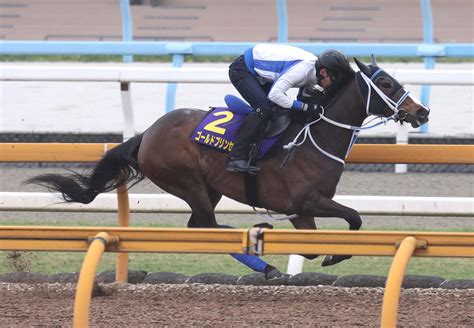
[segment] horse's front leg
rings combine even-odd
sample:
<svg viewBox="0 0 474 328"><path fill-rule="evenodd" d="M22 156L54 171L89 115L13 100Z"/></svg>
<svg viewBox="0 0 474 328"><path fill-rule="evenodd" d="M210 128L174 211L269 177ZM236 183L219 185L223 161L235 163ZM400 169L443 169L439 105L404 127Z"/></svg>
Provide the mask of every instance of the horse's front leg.
<svg viewBox="0 0 474 328"><path fill-rule="evenodd" d="M298 216L298 217L291 219L290 220L290 221L296 229L303 229L316 230L317 228L315 222L314 217L308 216ZM302 254L300 255L310 260L317 258L320 254Z"/></svg>
<svg viewBox="0 0 474 328"><path fill-rule="evenodd" d="M349 230L359 230L362 224L362 221L357 211L353 209L340 204L331 199L327 198L321 198L319 201L311 210L316 217L336 217L343 218L349 225ZM326 255L321 264L323 267L333 265L352 257L351 255Z"/></svg>

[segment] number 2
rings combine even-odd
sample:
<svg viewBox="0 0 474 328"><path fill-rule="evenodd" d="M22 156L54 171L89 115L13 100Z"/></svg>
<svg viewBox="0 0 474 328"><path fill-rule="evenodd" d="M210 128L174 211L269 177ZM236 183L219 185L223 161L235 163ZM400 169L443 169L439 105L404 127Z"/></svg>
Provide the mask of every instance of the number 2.
<svg viewBox="0 0 474 328"><path fill-rule="evenodd" d="M225 128L219 126L219 124L223 124L228 122L231 121L234 115L232 112L228 111L221 111L223 112L213 113L214 116L225 116L212 122L206 125L203 129L214 132L218 134L224 135L226 130Z"/></svg>

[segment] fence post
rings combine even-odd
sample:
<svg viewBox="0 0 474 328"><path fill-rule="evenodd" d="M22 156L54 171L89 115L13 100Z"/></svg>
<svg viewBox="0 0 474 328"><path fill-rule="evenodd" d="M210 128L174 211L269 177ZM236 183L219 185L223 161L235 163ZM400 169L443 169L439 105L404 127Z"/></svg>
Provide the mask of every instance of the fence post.
<svg viewBox="0 0 474 328"><path fill-rule="evenodd" d="M133 113L133 108L130 90L130 82L120 82L123 116L124 120L123 141L125 141L135 136L134 122Z"/></svg>
<svg viewBox="0 0 474 328"><path fill-rule="evenodd" d="M408 124L403 124L405 125L400 125L397 127L396 140L396 144L408 144L409 134L409 129ZM395 164L395 173L406 173L407 171L407 165L408 164L405 163L401 164Z"/></svg>
<svg viewBox="0 0 474 328"><path fill-rule="evenodd" d="M405 273L408 263L417 247L422 247L417 245L417 239L410 236L405 238L404 238L400 245L398 250L395 255L387 278L382 308L381 327L385 328L390 327L396 328L398 304L401 289Z"/></svg>
<svg viewBox="0 0 474 328"><path fill-rule="evenodd" d="M295 254L291 254L289 257L287 270L287 274L294 275L298 274L303 272L304 262L304 257L300 255Z"/></svg>
<svg viewBox="0 0 474 328"><path fill-rule="evenodd" d="M118 207L118 227L128 227L130 222L130 218L129 199L128 190L126 184L118 187L117 191ZM129 258L128 253L117 253L116 258L116 281L126 283L128 282L128 260Z"/></svg>
<svg viewBox="0 0 474 328"><path fill-rule="evenodd" d="M167 93L166 104L166 112L169 112L173 110L175 106L175 100L177 85L177 83L168 83ZM180 67L183 65L184 61L184 55L180 55L178 54L173 56L172 68L173 67Z"/></svg>
<svg viewBox="0 0 474 328"><path fill-rule="evenodd" d="M88 327L89 315L89 309L95 276L100 259L108 244L114 240L107 232L100 232L94 237L85 257L81 270L77 286L74 307L74 312L73 327L77 328Z"/></svg>
<svg viewBox="0 0 474 328"><path fill-rule="evenodd" d="M283 43L289 42L288 41L288 22L287 13L286 0L276 0L277 9L278 17L278 42Z"/></svg>
<svg viewBox="0 0 474 328"><path fill-rule="evenodd" d="M430 2L430 0L421 0L421 6L423 22L423 40L424 44L433 44L433 27L432 12ZM421 90L420 101L427 106L429 105L431 85L422 85ZM424 56L425 69L433 69L435 65L435 57L429 56L430 57ZM420 132L427 133L429 127L427 123L420 127Z"/></svg>
<svg viewBox="0 0 474 328"><path fill-rule="evenodd" d="M130 0L120 0L120 8L122 20L122 40L125 41L132 41L133 39L133 26L131 13L130 6ZM123 61L126 62L132 62L133 60L133 56L131 55L124 55L123 57Z"/></svg>

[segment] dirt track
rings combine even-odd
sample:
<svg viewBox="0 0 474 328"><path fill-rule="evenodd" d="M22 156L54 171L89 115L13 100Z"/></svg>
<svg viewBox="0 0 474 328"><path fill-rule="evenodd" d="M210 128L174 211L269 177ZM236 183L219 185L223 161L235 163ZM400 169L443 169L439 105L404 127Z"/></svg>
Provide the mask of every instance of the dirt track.
<svg viewBox="0 0 474 328"><path fill-rule="evenodd" d="M198 327L227 326L380 326L383 289L379 288L294 287L288 286L268 286L264 287L211 285L128 285L122 286L113 284L103 287L105 295L93 298L91 305L90 325L127 327L134 326L194 326ZM42 285L36 286L0 284L0 294L2 298L0 305L0 326L71 326L72 320L74 293L74 285ZM474 304L474 290L408 289L402 291L398 317L400 326L471 327L474 323L472 311Z"/></svg>

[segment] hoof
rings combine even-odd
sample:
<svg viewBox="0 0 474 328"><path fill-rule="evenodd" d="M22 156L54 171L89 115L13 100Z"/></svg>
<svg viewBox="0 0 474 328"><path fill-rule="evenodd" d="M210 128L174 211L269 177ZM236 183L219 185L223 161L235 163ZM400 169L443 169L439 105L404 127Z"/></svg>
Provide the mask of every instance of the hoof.
<svg viewBox="0 0 474 328"><path fill-rule="evenodd" d="M349 255L326 255L321 264L322 267L330 266L338 263L351 258L353 256Z"/></svg>
<svg viewBox="0 0 474 328"><path fill-rule="evenodd" d="M264 273L265 275L265 279L268 280L278 279L283 277L283 274L276 268L270 265L267 265L267 267Z"/></svg>
<svg viewBox="0 0 474 328"><path fill-rule="evenodd" d="M312 260L320 256L318 255L320 254L312 254L308 255L306 254L302 254L302 256L309 260Z"/></svg>

